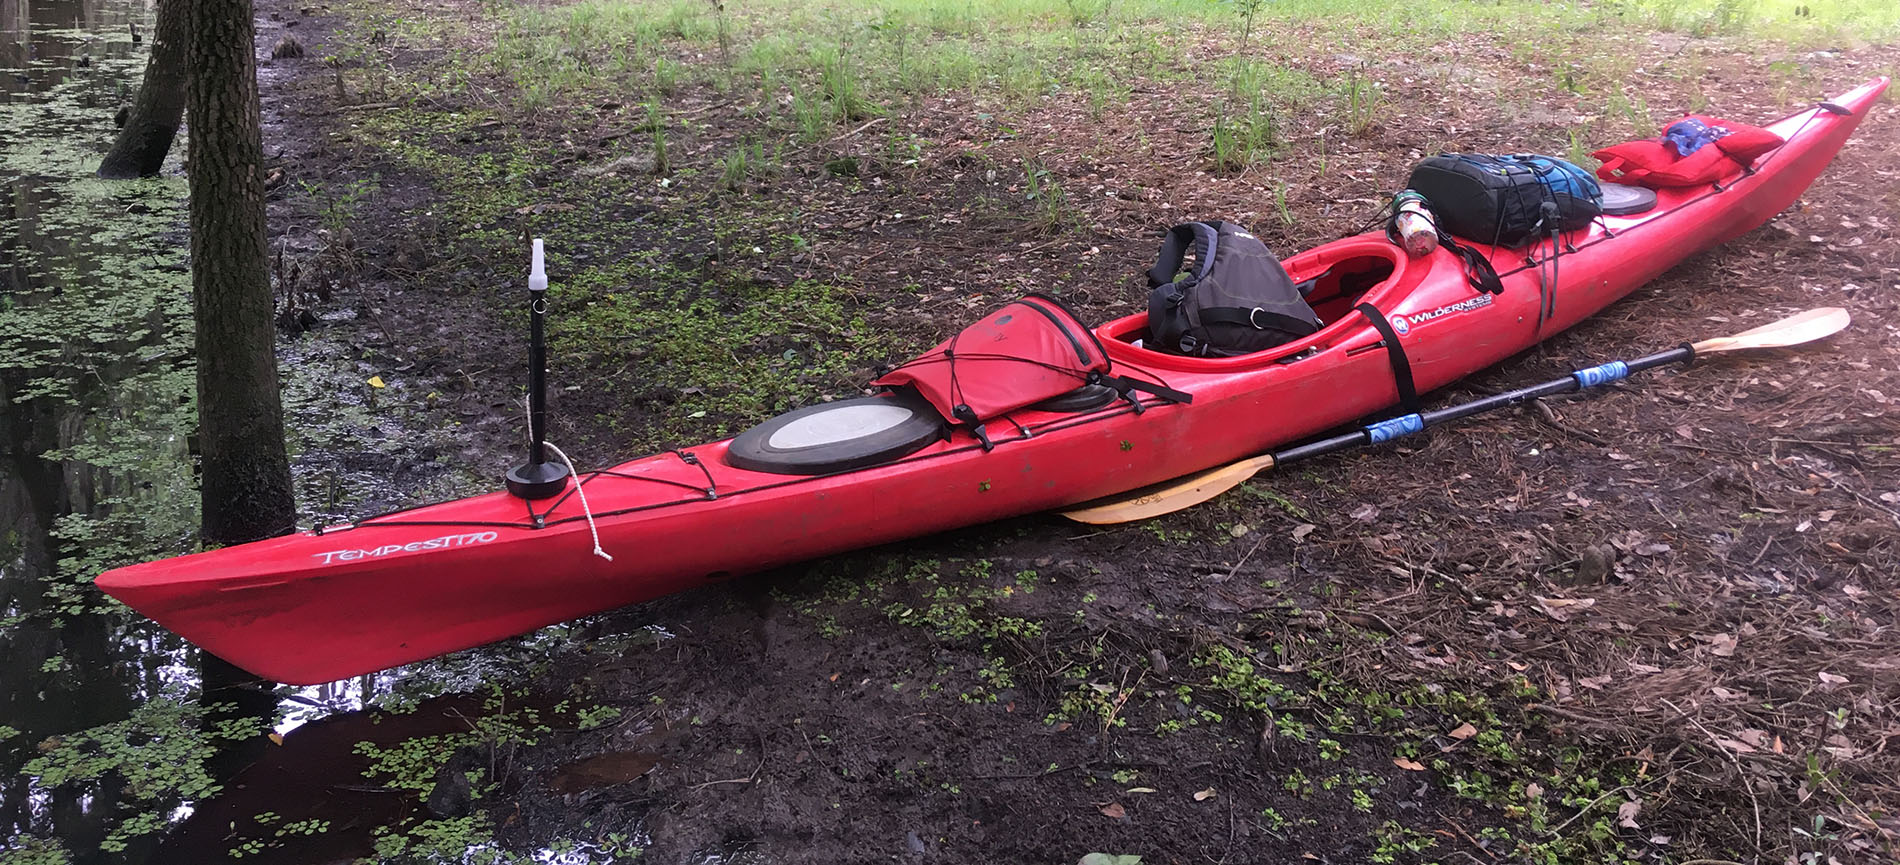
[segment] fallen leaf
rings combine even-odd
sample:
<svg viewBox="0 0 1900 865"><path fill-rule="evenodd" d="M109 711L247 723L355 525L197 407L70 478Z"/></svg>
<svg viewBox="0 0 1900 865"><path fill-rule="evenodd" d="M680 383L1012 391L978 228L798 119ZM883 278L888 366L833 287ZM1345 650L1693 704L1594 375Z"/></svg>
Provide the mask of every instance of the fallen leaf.
<svg viewBox="0 0 1900 865"><path fill-rule="evenodd" d="M1819 672L1818 677L1821 682L1828 685L1846 684L1849 680L1845 677L1825 672Z"/></svg>
<svg viewBox="0 0 1900 865"><path fill-rule="evenodd" d="M1661 672L1661 668L1656 666L1633 661L1628 662L1630 671L1642 674L1651 674Z"/></svg>
<svg viewBox="0 0 1900 865"><path fill-rule="evenodd" d="M1307 523L1299 526L1294 529L1291 534L1292 539L1296 541L1300 541L1317 529L1317 525Z"/></svg>
<svg viewBox="0 0 1900 865"><path fill-rule="evenodd" d="M1425 771L1426 767L1422 764L1418 762L1404 758L1396 758L1392 761L1395 766L1408 771Z"/></svg>
<svg viewBox="0 0 1900 865"><path fill-rule="evenodd" d="M1554 620L1561 622L1566 621L1572 613L1591 607L1595 604L1595 598L1583 599L1547 598L1540 596L1533 596L1541 611Z"/></svg>
<svg viewBox="0 0 1900 865"><path fill-rule="evenodd" d="M1746 743L1735 739L1721 737L1716 737L1715 741L1720 745L1739 754L1754 753L1758 749Z"/></svg>
<svg viewBox="0 0 1900 865"><path fill-rule="evenodd" d="M1208 788L1192 794L1195 801L1203 801L1217 796L1215 788Z"/></svg>
<svg viewBox="0 0 1900 865"><path fill-rule="evenodd" d="M268 735L269 740L274 744L279 745L283 745L284 738L280 733L273 732Z"/></svg>
<svg viewBox="0 0 1900 865"><path fill-rule="evenodd" d="M1118 803L1111 802L1099 807L1100 813L1112 819L1120 819L1126 816L1125 808Z"/></svg>
<svg viewBox="0 0 1900 865"><path fill-rule="evenodd" d="M1142 857L1138 855L1122 855L1098 853L1089 853L1078 861L1077 865L1140 865Z"/></svg>
<svg viewBox="0 0 1900 865"><path fill-rule="evenodd" d="M1462 724L1447 734L1451 738L1461 740L1467 739L1477 734L1476 728L1468 722Z"/></svg>
<svg viewBox="0 0 1900 865"><path fill-rule="evenodd" d="M1734 635L1726 634L1717 634L1713 635L1692 635L1697 639L1709 645L1712 654L1719 657L1728 657L1733 655L1736 649L1737 639Z"/></svg>
<svg viewBox="0 0 1900 865"><path fill-rule="evenodd" d="M387 386L384 380L378 375L369 378L367 382L372 388L381 389L385 388Z"/></svg>
<svg viewBox="0 0 1900 865"><path fill-rule="evenodd" d="M1252 530L1244 524L1236 524L1230 530L1230 535L1235 538L1242 538Z"/></svg>
<svg viewBox="0 0 1900 865"><path fill-rule="evenodd" d="M1126 790L1125 792L1131 794L1152 794L1158 792L1155 788L1145 787L1134 787Z"/></svg>
<svg viewBox="0 0 1900 865"><path fill-rule="evenodd" d="M1368 503L1362 505L1351 512L1350 517L1356 521L1369 522L1376 520L1380 513L1380 509L1378 507Z"/></svg>
<svg viewBox="0 0 1900 865"><path fill-rule="evenodd" d="M1618 825L1629 828L1636 829L1640 828L1635 819L1641 810L1641 801L1628 801L1621 804L1617 809Z"/></svg>
<svg viewBox="0 0 1900 865"><path fill-rule="evenodd" d="M1525 786L1524 791L1527 798L1536 799L1542 797L1543 789L1539 784L1532 782Z"/></svg>

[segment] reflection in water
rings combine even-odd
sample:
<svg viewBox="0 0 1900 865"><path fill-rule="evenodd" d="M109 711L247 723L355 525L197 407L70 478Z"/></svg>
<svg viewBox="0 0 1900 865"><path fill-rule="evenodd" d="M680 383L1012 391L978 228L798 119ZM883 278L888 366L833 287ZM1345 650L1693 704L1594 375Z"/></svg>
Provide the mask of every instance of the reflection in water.
<svg viewBox="0 0 1900 865"><path fill-rule="evenodd" d="M93 68L99 61L131 57L135 49L130 37L133 22L150 22L150 2L127 0L0 0L0 70L6 74L0 82L0 94L9 97L50 91ZM118 94L126 87L122 80L112 80L106 92ZM117 106L106 104L108 113ZM112 74L97 77L117 79Z"/></svg>
<svg viewBox="0 0 1900 865"><path fill-rule="evenodd" d="M224 792L202 802L159 845L155 862L193 863L222 861L233 848L249 851L242 860L260 865L349 861L376 853L377 829L410 821L426 810L436 817L460 817L469 810L469 780L458 773L481 771L488 763L464 739L472 740L475 723L491 713L480 697L462 696L431 699L401 714L375 711L344 713L308 723L282 737L281 746L268 743L245 756L244 765L230 775ZM399 752L419 741L454 754L447 768L425 779L378 776L374 770L385 755ZM420 781L432 787L424 797L412 786Z"/></svg>
<svg viewBox="0 0 1900 865"><path fill-rule="evenodd" d="M181 694L190 677L181 645L165 634L130 627L122 616L102 614L84 581L98 557L174 543L189 529L189 508L172 505L191 485L182 436L181 351L169 336L186 311L176 300L178 255L152 243L178 221L180 184L166 181L114 189L83 181L94 155L49 142L94 139L109 131L117 93L140 61L130 44L128 22L145 13L143 4L0 0L0 149L6 169L0 176L0 384L0 431L0 844L24 848L26 836L57 839L75 863L106 861L128 782L121 774L46 786L24 772L29 762L56 753L63 736L129 719L145 700ZM169 261L172 272L150 272Z"/></svg>
<svg viewBox="0 0 1900 865"><path fill-rule="evenodd" d="M91 176L114 133L111 114L137 85L146 55L130 42L131 22L150 22L151 0L39 2L0 0L0 849L34 863L228 862L239 849L245 862L331 862L412 843L386 825L434 826L449 860L478 861L497 857L466 801L475 783L517 784L468 761L496 742L526 742L518 695L492 708L486 683L517 679L529 663L567 644L566 629L549 629L512 644L332 685L300 689L221 688L191 647L97 594L89 579L110 565L190 550L199 518L190 444L194 415L183 183L175 161L161 178L106 183ZM357 473L338 455L430 443L421 425L338 395L361 390L357 354L346 344L307 339L286 347L287 407L294 425L293 455L304 474L324 479L327 495L302 494L326 519L341 511L412 503L401 496L464 492L466 481L424 457L404 456L394 485L388 467ZM627 856L627 849L594 841L530 854L533 861L585 865ZM351 713L372 701L422 706L411 714ZM592 769L625 776L641 758ZM486 696L423 701L446 691L478 691ZM365 442L363 430L380 428L383 441Z"/></svg>

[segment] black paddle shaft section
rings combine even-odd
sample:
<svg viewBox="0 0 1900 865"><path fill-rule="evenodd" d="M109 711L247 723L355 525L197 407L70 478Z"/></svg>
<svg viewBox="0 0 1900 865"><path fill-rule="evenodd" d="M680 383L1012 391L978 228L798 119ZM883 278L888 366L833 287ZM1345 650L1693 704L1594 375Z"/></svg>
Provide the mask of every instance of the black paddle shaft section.
<svg viewBox="0 0 1900 865"><path fill-rule="evenodd" d="M1273 456L1275 466L1379 442L1499 408L1543 397L1578 391L1587 387L1619 380L1628 374L1676 363L1687 363L1693 360L1695 350L1687 344L1674 349L1632 360L1576 372L1557 379L1433 411L1409 415L1383 423L1403 431L1381 436L1377 431L1380 424L1276 452ZM1585 384L1590 372L1615 367L1617 371L1590 385Z"/></svg>
<svg viewBox="0 0 1900 865"><path fill-rule="evenodd" d="M509 471L506 477L506 485L510 493L526 500L542 500L559 494L566 488L568 473L566 466L546 460L546 365L545 322L547 305L545 288L530 288L529 421L531 443L527 462Z"/></svg>

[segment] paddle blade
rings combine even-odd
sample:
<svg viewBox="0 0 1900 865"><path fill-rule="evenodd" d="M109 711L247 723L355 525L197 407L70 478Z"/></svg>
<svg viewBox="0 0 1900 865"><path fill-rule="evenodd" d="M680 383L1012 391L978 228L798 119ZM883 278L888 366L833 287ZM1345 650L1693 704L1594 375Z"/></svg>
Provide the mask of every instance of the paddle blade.
<svg viewBox="0 0 1900 865"><path fill-rule="evenodd" d="M1132 522L1182 510L1212 499L1248 480L1260 471L1273 466L1273 456L1261 455L1119 496L1101 500L1061 512L1063 516L1082 523L1102 525Z"/></svg>
<svg viewBox="0 0 1900 865"><path fill-rule="evenodd" d="M1816 341L1844 330L1851 320L1848 312L1843 308L1827 307L1813 309L1730 336L1714 338L1693 344L1693 349L1699 355L1743 350L1786 347Z"/></svg>

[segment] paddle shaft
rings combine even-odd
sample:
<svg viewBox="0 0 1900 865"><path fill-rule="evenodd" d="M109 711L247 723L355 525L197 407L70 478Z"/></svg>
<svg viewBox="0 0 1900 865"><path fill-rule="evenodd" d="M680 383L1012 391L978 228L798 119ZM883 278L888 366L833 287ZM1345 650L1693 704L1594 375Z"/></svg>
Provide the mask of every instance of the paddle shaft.
<svg viewBox="0 0 1900 865"><path fill-rule="evenodd" d="M1443 423L1541 397L1574 392L1620 380L1632 373L1670 364L1691 362L1696 350L1687 344L1677 348L1629 361L1612 362L1571 373L1561 378L1433 411L1411 414L1372 424L1352 432L1276 452L1272 455L1274 464L1279 465L1414 434Z"/></svg>

